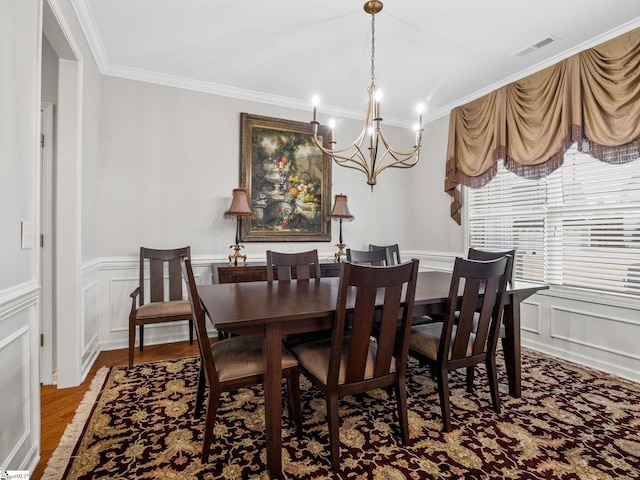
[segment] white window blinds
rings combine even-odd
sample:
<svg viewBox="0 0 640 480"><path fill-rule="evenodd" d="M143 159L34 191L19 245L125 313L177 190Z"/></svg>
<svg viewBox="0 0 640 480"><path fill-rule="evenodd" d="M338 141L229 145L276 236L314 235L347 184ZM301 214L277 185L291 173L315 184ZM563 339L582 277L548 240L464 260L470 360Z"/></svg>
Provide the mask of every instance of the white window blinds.
<svg viewBox="0 0 640 480"><path fill-rule="evenodd" d="M613 165L594 159L586 154L571 150L565 157L564 165L548 176L537 180L529 180L508 172L500 163L497 176L481 189L468 189L469 207L469 244L473 247L491 250L517 249L515 272L516 278L586 289L636 295L640 294L640 160L620 165Z"/></svg>

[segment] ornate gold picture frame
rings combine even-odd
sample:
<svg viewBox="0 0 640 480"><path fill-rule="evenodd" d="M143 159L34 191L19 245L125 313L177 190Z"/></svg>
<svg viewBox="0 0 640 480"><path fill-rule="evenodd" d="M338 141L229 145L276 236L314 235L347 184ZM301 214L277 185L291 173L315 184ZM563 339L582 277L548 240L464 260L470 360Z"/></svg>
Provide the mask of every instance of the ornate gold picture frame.
<svg viewBox="0 0 640 480"><path fill-rule="evenodd" d="M241 141L240 186L246 190L255 219L242 219L241 230L241 240L246 242L331 241L330 221L327 217L331 207L331 159L316 146L313 140L313 125L307 123L241 113ZM318 137L322 139L322 146L328 146L328 127L318 126Z"/></svg>

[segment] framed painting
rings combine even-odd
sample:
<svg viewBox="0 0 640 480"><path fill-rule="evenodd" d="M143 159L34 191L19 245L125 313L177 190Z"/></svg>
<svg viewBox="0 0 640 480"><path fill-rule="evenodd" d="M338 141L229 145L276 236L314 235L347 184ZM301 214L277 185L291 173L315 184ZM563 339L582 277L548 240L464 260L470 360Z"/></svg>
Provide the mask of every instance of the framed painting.
<svg viewBox="0 0 640 480"><path fill-rule="evenodd" d="M313 124L241 113L241 139L240 184L247 192L255 218L241 219L241 240L246 242L331 241L329 212L331 207L331 159L318 148L313 139ZM324 146L328 146L328 128L318 125L318 136Z"/></svg>

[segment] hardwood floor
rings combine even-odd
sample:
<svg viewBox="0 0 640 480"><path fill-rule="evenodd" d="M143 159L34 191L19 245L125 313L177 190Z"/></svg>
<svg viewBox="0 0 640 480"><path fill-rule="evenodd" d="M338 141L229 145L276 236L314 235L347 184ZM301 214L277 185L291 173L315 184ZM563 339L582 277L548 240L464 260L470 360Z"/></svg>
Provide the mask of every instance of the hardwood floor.
<svg viewBox="0 0 640 480"><path fill-rule="evenodd" d="M41 386L41 458L31 478L33 480L39 480L42 476L51 455L58 445L67 425L72 421L76 410L89 387L97 371L104 366L128 365L128 348L110 351L104 351L100 353L85 381L77 387L59 389L54 385ZM198 348L196 340L191 346L188 341L179 343L145 346L143 352L135 351L134 363L140 363L184 356L198 355Z"/></svg>

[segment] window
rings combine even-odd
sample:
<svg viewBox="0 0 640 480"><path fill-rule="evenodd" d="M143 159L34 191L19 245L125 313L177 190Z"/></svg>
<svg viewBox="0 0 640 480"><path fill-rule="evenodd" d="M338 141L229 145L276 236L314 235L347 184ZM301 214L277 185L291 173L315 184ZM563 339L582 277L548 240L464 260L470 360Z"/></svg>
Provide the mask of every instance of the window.
<svg viewBox="0 0 640 480"><path fill-rule="evenodd" d="M572 149L565 156L564 165L548 176L538 179L526 179L507 171L500 162L497 175L481 189L467 189L469 201L469 244L473 247L490 250L518 249L514 274L517 279L547 282L551 284L607 292L636 295L640 294L640 160L618 165L608 164Z"/></svg>

